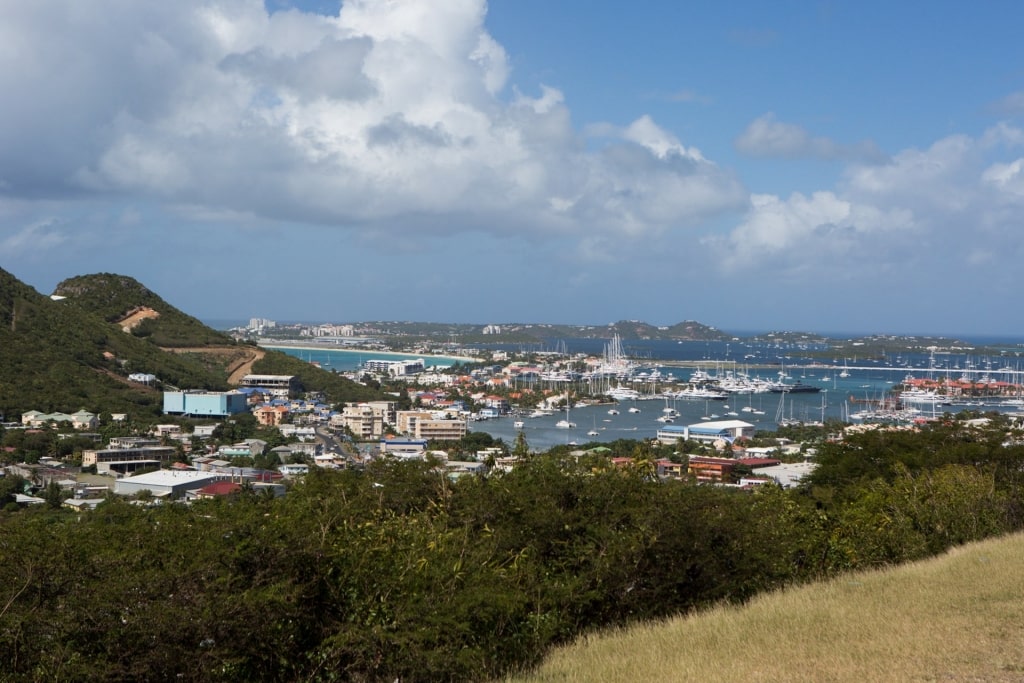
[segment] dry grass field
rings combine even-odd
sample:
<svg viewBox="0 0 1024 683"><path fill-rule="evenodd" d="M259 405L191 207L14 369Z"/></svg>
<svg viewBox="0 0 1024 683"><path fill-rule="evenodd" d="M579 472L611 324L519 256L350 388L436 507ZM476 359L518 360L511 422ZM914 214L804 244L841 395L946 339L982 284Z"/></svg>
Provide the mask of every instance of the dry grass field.
<svg viewBox="0 0 1024 683"><path fill-rule="evenodd" d="M507 680L519 683L657 681L743 682L846 682L883 681L988 682L1024 681L1024 535L1019 534L959 548L932 560L884 570L854 574L759 597L743 607L720 607L687 617L592 635L552 653L537 671Z"/></svg>

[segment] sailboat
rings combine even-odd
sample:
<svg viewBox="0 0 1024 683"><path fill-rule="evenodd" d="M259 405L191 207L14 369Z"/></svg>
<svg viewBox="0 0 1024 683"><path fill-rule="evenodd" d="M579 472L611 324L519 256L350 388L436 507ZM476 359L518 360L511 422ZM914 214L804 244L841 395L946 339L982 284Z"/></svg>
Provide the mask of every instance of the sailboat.
<svg viewBox="0 0 1024 683"><path fill-rule="evenodd" d="M567 396L566 407L565 409L566 413L565 419L557 421L554 427L562 429L572 429L576 427L576 424L570 421L569 420L570 401Z"/></svg>
<svg viewBox="0 0 1024 683"><path fill-rule="evenodd" d="M587 434L589 436L599 436L600 434L596 427L596 416L594 416L594 424L592 430L588 431Z"/></svg>

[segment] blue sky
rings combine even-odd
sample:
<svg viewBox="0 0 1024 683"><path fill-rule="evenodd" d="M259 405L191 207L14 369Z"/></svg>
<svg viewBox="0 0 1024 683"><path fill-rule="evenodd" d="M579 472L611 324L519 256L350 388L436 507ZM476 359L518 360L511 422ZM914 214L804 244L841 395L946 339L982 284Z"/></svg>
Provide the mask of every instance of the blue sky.
<svg viewBox="0 0 1024 683"><path fill-rule="evenodd" d="M71 275L103 271L133 275L176 305L205 319L264 317L316 321L390 320L605 323L628 318L666 325L692 318L726 330L799 329L818 331L1019 335L1017 311L1024 250L1024 51L1020 49L1021 3L763 2L702 3L509 0L309 0L43 1L0 2L0 265L44 293Z"/></svg>

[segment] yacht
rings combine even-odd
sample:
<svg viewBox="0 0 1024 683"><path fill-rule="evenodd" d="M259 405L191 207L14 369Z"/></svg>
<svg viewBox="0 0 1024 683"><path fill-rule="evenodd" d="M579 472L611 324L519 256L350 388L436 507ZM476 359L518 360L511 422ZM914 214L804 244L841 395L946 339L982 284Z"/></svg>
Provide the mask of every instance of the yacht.
<svg viewBox="0 0 1024 683"><path fill-rule="evenodd" d="M520 420L515 420L517 421L514 421L513 425L515 429L523 429L524 427L524 421Z"/></svg>
<svg viewBox="0 0 1024 683"><path fill-rule="evenodd" d="M565 419L559 420L555 425L556 428L565 429L571 429L576 428L576 424L570 421L569 420L569 411L570 409L568 401L565 408L565 412L566 416Z"/></svg>

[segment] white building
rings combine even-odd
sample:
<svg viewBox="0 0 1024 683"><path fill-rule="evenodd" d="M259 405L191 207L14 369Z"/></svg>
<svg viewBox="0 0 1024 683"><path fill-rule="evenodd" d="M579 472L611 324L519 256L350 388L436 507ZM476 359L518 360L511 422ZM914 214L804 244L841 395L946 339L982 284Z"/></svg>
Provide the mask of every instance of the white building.
<svg viewBox="0 0 1024 683"><path fill-rule="evenodd" d="M142 491L147 490L157 497L177 498L183 496L187 491L194 490L215 482L230 480L230 475L221 473L184 470L161 470L117 480L114 487L115 494L124 495L134 495Z"/></svg>
<svg viewBox="0 0 1024 683"><path fill-rule="evenodd" d="M243 387L265 389L275 396L286 398L291 394L298 390L298 381L296 377L288 375L270 375L250 374L244 376L238 384Z"/></svg>
<svg viewBox="0 0 1024 683"><path fill-rule="evenodd" d="M369 372L385 373L394 376L405 376L419 374L425 372L425 360L421 358L417 359L403 359L399 360L377 359L367 360L364 365L365 369Z"/></svg>
<svg viewBox="0 0 1024 683"><path fill-rule="evenodd" d="M343 410L341 416L341 422L343 426L350 430L355 437L361 440L368 440L380 437L383 433L384 420L381 412L366 404L347 405Z"/></svg>
<svg viewBox="0 0 1024 683"><path fill-rule="evenodd" d="M753 436L755 431L754 425L740 420L727 420L704 422L686 426L667 425L657 430L657 437L660 442L669 445L675 444L679 439L699 441L705 443L713 443L720 440L730 444L741 438L749 438Z"/></svg>
<svg viewBox="0 0 1024 683"><path fill-rule="evenodd" d="M802 479L812 473L818 464L811 462L802 462L800 463L785 463L769 467L757 468L755 474L759 476L766 476L776 481L784 488L792 488L799 484Z"/></svg>

